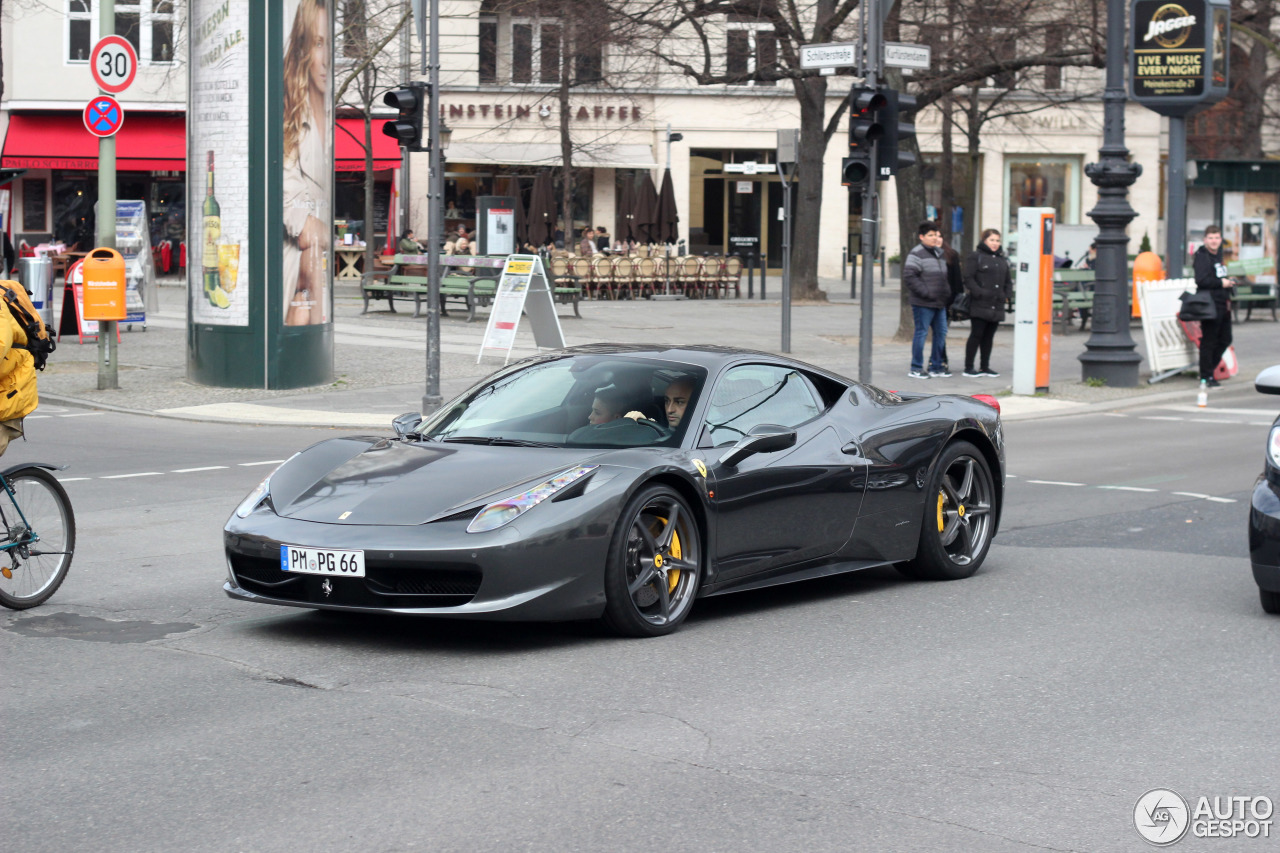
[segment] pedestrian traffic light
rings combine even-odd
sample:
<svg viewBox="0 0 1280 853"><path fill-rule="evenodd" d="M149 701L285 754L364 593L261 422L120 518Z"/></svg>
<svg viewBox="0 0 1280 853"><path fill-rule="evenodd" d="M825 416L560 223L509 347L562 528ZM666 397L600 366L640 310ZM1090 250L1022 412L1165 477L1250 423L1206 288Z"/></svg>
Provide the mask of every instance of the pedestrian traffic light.
<svg viewBox="0 0 1280 853"><path fill-rule="evenodd" d="M885 128L876 115L887 102L885 94L874 89L854 88L850 95L850 120L849 139L850 157L842 159L842 182L844 186L862 187L870 180L871 172L872 146L884 136Z"/></svg>
<svg viewBox="0 0 1280 853"><path fill-rule="evenodd" d="M915 124L902 120L903 114L912 115L917 108L917 99L912 95L894 90L884 90L888 100L879 113L884 127L884 134L880 142L879 159L879 180L886 180L900 170L915 165L917 161L915 153L909 150L904 150L906 141L915 136Z"/></svg>
<svg viewBox="0 0 1280 853"><path fill-rule="evenodd" d="M400 146L412 152L426 151L422 145L423 122L426 84L421 82L410 82L404 87L387 92L383 99L385 104L398 110L398 117L383 124L383 133L397 140Z"/></svg>

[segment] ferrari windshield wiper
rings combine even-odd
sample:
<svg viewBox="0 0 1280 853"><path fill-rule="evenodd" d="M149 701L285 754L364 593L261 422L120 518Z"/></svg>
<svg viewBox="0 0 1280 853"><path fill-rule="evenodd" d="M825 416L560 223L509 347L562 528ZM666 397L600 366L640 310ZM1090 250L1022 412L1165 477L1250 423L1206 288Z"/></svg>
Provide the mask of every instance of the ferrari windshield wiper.
<svg viewBox="0 0 1280 853"><path fill-rule="evenodd" d="M554 444L513 438L476 436L450 436L442 440L446 442L468 443L495 446L537 447L554 448L559 446Z"/></svg>

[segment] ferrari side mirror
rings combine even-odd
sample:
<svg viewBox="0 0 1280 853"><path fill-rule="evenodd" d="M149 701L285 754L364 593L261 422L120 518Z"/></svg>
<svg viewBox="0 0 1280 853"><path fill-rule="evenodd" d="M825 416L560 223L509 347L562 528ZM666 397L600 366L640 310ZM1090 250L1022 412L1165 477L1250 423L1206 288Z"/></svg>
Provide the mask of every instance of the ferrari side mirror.
<svg viewBox="0 0 1280 853"><path fill-rule="evenodd" d="M1255 390L1261 393L1274 394L1280 394L1280 365L1276 365L1265 369L1259 373L1255 379Z"/></svg>
<svg viewBox="0 0 1280 853"><path fill-rule="evenodd" d="M754 431L741 439L719 459L721 465L732 467L750 456L760 453L770 453L786 449L794 446L797 438L795 431L777 427L778 432L758 432Z"/></svg>
<svg viewBox="0 0 1280 853"><path fill-rule="evenodd" d="M422 417L420 413L416 412L409 412L396 417L392 422L392 427L398 438L402 439L414 431L422 423Z"/></svg>

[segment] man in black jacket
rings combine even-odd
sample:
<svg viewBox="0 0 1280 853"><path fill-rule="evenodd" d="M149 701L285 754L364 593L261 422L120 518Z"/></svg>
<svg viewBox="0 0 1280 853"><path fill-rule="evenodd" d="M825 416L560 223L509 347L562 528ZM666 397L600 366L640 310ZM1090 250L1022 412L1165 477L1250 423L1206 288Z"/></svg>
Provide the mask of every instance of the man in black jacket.
<svg viewBox="0 0 1280 853"><path fill-rule="evenodd" d="M950 377L944 365L944 353L947 322L946 309L950 305L952 294L947 263L941 247L942 239L937 222L925 221L918 228L919 244L911 250L903 264L902 281L908 292L908 298L912 308L914 323L911 366L908 376L912 378ZM928 374L924 370L923 345L932 328L932 343Z"/></svg>
<svg viewBox="0 0 1280 853"><path fill-rule="evenodd" d="M1217 312L1217 319L1200 321L1202 335L1199 350L1199 377L1211 387L1216 387L1219 383L1212 375L1232 341L1232 332L1229 299L1230 290L1235 284L1234 280L1226 276L1226 268L1221 247L1223 240L1220 227L1212 224L1205 229L1203 243L1194 255L1193 266L1197 292L1208 292L1212 295Z"/></svg>

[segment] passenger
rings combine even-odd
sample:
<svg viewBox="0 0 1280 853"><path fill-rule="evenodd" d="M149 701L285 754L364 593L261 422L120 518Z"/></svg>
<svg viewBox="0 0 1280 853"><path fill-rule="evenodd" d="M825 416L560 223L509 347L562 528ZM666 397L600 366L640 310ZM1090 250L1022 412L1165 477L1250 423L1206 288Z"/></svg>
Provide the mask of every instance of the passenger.
<svg viewBox="0 0 1280 853"><path fill-rule="evenodd" d="M679 377L669 383L664 393L664 409L668 426L673 430L677 429L684 416L691 397L695 389L695 384L693 380L687 377Z"/></svg>
<svg viewBox="0 0 1280 853"><path fill-rule="evenodd" d="M588 419L589 425L597 425L616 420L622 415L622 409L624 405L616 389L611 387L607 387L597 390Z"/></svg>

